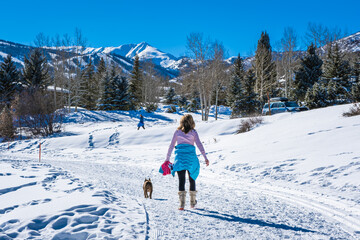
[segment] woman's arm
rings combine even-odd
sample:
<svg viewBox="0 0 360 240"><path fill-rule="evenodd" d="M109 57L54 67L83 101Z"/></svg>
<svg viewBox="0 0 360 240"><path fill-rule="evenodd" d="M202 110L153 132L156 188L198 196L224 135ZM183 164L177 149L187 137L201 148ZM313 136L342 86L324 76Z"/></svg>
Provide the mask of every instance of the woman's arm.
<svg viewBox="0 0 360 240"><path fill-rule="evenodd" d="M175 146L175 144L177 140L177 132L176 130L173 136L172 140L169 147L166 159L166 161L169 161L170 159L171 154Z"/></svg>
<svg viewBox="0 0 360 240"><path fill-rule="evenodd" d="M199 138L198 134L194 129L195 142L197 146L204 158L208 166L208 161L205 150Z"/></svg>

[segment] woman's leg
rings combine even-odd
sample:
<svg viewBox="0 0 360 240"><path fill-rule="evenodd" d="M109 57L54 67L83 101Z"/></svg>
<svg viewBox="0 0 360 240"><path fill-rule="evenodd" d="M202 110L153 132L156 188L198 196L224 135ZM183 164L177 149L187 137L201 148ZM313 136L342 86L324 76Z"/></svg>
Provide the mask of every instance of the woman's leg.
<svg viewBox="0 0 360 240"><path fill-rule="evenodd" d="M185 191L185 182L186 170L181 170L183 171L177 171L178 176L179 180L179 191Z"/></svg>
<svg viewBox="0 0 360 240"><path fill-rule="evenodd" d="M196 185L195 180L194 180L190 177L190 173L188 172L189 179L190 185L190 191L196 191Z"/></svg>

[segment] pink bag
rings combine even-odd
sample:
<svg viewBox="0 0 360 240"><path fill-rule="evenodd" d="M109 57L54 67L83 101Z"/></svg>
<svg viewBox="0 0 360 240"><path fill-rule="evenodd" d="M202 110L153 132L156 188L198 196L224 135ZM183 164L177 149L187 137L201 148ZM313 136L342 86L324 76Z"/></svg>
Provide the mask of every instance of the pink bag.
<svg viewBox="0 0 360 240"><path fill-rule="evenodd" d="M170 161L165 161L161 166L162 173L164 176L170 174L171 174L171 170L172 164Z"/></svg>

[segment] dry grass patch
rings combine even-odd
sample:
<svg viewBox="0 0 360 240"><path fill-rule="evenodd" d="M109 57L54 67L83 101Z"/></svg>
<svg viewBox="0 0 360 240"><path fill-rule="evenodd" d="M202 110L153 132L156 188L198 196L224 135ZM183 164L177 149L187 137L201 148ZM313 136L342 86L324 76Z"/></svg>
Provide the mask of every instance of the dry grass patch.
<svg viewBox="0 0 360 240"><path fill-rule="evenodd" d="M252 117L245 120L241 120L241 122L239 128L237 132L237 134L247 132L254 128L255 127L260 124L263 123L263 118L261 117Z"/></svg>
<svg viewBox="0 0 360 240"><path fill-rule="evenodd" d="M343 115L345 117L349 117L353 116L360 115L360 104L356 104L358 103L355 104L350 108L348 112L344 112Z"/></svg>

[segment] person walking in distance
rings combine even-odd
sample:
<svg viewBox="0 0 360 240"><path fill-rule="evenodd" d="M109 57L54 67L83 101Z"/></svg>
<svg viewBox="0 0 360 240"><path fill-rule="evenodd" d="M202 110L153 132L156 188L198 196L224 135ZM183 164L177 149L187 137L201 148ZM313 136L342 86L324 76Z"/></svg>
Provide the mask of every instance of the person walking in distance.
<svg viewBox="0 0 360 240"><path fill-rule="evenodd" d="M206 166L210 165L208 160L203 146L195 129L195 123L192 116L190 114L186 114L181 118L179 126L175 132L169 147L165 163L170 160L171 153L175 147L175 159L171 172L174 177L176 171L179 179L179 190L178 194L180 203L179 210L184 210L186 198L185 184L186 180L186 171L188 174L190 186L189 192L190 194L190 207L194 208L197 203L196 196L196 180L200 172L200 164L196 154L195 143L205 159ZM177 142L176 148L175 146L176 142Z"/></svg>
<svg viewBox="0 0 360 240"><path fill-rule="evenodd" d="M144 130L145 129L144 124L144 118L142 114L140 114L140 121L139 121L137 130L141 129L140 128L141 126Z"/></svg>

